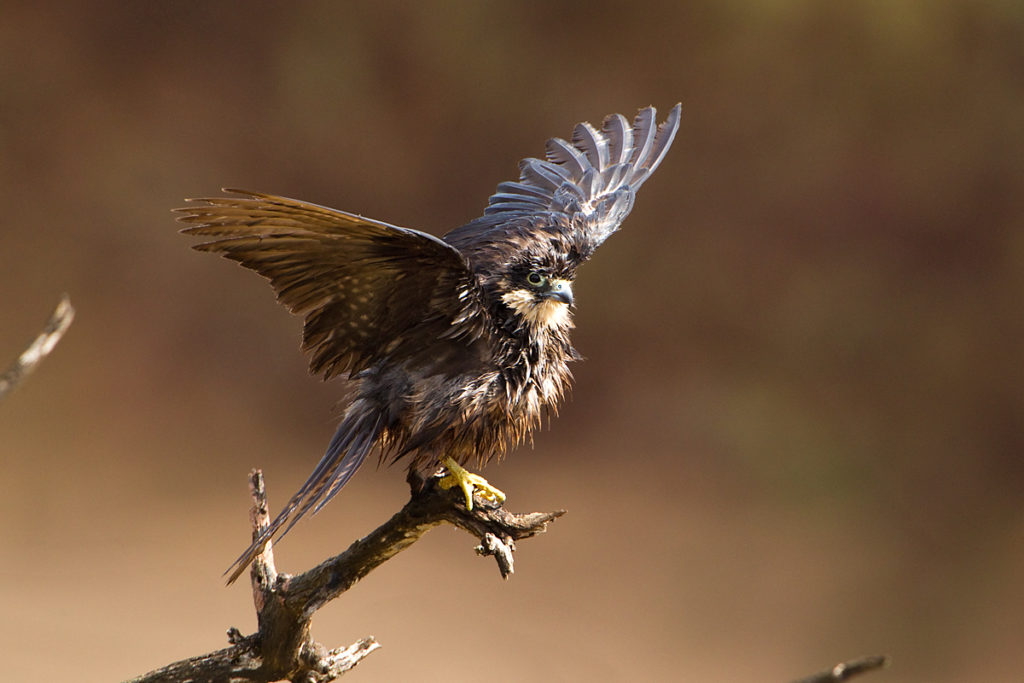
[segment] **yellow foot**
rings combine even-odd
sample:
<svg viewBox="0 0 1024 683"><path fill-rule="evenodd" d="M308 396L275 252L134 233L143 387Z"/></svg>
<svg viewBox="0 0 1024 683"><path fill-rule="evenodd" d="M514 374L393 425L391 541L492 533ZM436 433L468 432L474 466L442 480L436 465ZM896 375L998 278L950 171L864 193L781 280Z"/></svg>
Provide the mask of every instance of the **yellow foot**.
<svg viewBox="0 0 1024 683"><path fill-rule="evenodd" d="M437 484L443 489L449 489L459 485L465 496L467 510L473 510L473 498L474 490L486 499L500 504L505 501L506 497L504 493L490 484L481 476L470 472L462 467L451 458L447 457L441 462L449 472Z"/></svg>

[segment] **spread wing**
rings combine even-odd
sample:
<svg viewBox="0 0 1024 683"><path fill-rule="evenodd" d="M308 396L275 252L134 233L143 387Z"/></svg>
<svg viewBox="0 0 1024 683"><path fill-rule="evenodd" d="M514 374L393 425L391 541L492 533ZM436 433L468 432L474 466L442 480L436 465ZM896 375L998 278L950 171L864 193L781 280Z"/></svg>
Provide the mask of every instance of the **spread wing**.
<svg viewBox="0 0 1024 683"><path fill-rule="evenodd" d="M477 286L465 259L455 248L430 235L293 199L237 190L225 190L245 198L220 197L197 200L204 203L178 209L186 233L214 239L195 245L198 250L219 253L268 278L280 301L294 313L305 317L302 348L310 354L310 372L329 378L340 373L355 373L383 359L398 360L431 352L431 346L443 339L475 339L481 332L483 315Z"/></svg>
<svg viewBox="0 0 1024 683"><path fill-rule="evenodd" d="M520 162L520 179L499 184L482 217L449 233L443 238L469 256L490 251L501 242L522 240L535 231L535 238L542 239L555 232L572 243L583 261L606 239L617 230L631 209L636 191L663 160L676 135L680 123L681 105L677 104L659 127L656 122L656 110L652 107L640 109L631 126L621 114L608 115L599 131L587 122L575 126L571 141L555 137L547 141L546 159L528 158Z"/></svg>

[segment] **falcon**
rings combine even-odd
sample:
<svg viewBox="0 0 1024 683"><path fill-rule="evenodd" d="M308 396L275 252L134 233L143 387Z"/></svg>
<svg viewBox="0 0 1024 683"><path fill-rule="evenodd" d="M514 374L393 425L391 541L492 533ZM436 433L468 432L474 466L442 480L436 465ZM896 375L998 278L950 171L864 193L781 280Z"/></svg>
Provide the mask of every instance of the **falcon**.
<svg viewBox="0 0 1024 683"><path fill-rule="evenodd" d="M320 511L346 484L372 452L382 461L405 460L409 469L424 478L444 467L443 488L460 487L470 510L476 495L499 504L506 496L466 467L482 467L531 435L571 386L570 362L580 358L570 342L574 297L572 287L578 267L619 227L632 208L636 192L663 160L679 128L681 104L658 126L654 107L641 109L631 123L621 114L608 115L599 129L587 123L577 124L570 139L549 139L545 157L522 160L519 180L500 183L481 216L441 237L290 198L239 190L224 190L239 197L209 197L178 211L186 233L206 239L193 248L220 254L267 278L282 304L304 319L302 348L309 355L311 372L326 379L344 375L351 383L351 399L321 461L276 518L227 571L233 583L268 541L286 534L301 517Z"/></svg>

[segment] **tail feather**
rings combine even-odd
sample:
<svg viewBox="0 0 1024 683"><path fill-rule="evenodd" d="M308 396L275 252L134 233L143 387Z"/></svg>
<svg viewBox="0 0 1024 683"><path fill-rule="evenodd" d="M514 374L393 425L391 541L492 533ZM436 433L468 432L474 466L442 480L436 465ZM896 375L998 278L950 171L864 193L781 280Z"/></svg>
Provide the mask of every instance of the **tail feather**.
<svg viewBox="0 0 1024 683"><path fill-rule="evenodd" d="M383 429L382 414L376 410L367 410L364 402L358 400L350 407L334 435L324 455L307 480L265 530L232 564L226 572L228 585L233 583L245 570L262 550L267 542L284 537L298 521L309 513L315 514L344 487L372 450Z"/></svg>

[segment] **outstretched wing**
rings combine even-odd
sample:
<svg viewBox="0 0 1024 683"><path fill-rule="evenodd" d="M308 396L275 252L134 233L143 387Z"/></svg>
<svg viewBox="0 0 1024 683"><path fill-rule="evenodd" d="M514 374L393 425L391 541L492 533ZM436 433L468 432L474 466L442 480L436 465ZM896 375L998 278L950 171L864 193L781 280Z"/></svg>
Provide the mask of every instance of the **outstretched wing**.
<svg viewBox="0 0 1024 683"><path fill-rule="evenodd" d="M656 122L656 110L652 107L640 109L631 126L621 114L608 115L599 131L587 122L575 126L571 142L554 137L547 142L546 159L528 158L520 162L520 179L499 184L482 217L449 233L444 239L457 247L472 260L475 253L488 252L504 240L518 241L528 237L529 231L538 231L537 239L544 239L543 232L558 232L576 248L580 260L586 260L605 239L617 230L631 209L636 191L664 159L679 127L681 107L678 103L659 127Z"/></svg>
<svg viewBox="0 0 1024 683"><path fill-rule="evenodd" d="M305 317L303 349L310 354L310 372L329 378L340 373L355 373L383 359L396 360L429 353L439 339L473 339L481 333L482 317L478 288L465 259L455 248L430 235L305 202L240 190L225 190L245 198L220 197L197 200L204 203L178 209L186 233L214 239L194 246L201 251L217 252L268 278L280 301L294 313Z"/></svg>

